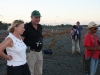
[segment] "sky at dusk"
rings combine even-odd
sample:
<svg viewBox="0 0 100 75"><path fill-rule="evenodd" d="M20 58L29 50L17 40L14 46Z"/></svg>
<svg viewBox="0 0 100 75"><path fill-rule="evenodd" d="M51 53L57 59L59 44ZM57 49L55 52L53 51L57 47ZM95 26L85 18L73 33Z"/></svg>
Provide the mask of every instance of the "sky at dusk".
<svg viewBox="0 0 100 75"><path fill-rule="evenodd" d="M18 19L24 20L26 22L32 21L31 20L30 16L32 11L35 10L36 10L40 11L41 15L42 15L40 23L43 24L53 25L64 24L76 24L77 20L78 22L79 20L82 25L84 24L88 24L91 21L93 21L97 23L98 24L100 24L100 0L0 0L0 21L10 23L12 23L13 20Z"/></svg>

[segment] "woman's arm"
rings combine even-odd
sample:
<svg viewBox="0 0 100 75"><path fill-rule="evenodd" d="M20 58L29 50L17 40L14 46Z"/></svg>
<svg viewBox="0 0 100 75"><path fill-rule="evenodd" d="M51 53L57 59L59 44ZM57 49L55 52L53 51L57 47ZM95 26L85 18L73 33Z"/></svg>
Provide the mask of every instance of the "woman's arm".
<svg viewBox="0 0 100 75"><path fill-rule="evenodd" d="M8 38L4 40L0 45L0 56L6 59L7 60L11 60L12 58L12 56L10 55L6 55L4 52L4 50L8 47L9 47L13 46L13 42L11 38Z"/></svg>
<svg viewBox="0 0 100 75"><path fill-rule="evenodd" d="M73 30L71 30L70 33L70 35L73 35Z"/></svg>

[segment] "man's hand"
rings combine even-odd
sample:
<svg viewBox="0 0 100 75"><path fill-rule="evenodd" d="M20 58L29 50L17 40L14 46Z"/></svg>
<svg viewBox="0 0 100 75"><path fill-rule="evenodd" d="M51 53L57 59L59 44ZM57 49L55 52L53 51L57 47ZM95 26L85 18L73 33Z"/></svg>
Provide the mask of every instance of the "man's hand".
<svg viewBox="0 0 100 75"><path fill-rule="evenodd" d="M96 47L95 46L95 50L100 50L100 46Z"/></svg>

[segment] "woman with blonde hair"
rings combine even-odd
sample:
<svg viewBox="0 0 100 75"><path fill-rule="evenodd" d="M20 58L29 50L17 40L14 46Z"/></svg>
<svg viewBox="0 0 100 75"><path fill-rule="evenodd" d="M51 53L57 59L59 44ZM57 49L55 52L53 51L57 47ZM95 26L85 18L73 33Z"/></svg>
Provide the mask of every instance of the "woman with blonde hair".
<svg viewBox="0 0 100 75"><path fill-rule="evenodd" d="M0 45L0 56L6 59L7 61L7 75L30 75L30 72L27 64L26 57L26 46L22 40L20 35L23 34L24 30L25 32L24 26L24 22L21 20L14 20L10 27L8 28L9 34L6 38ZM6 47L7 55L4 53L4 50Z"/></svg>

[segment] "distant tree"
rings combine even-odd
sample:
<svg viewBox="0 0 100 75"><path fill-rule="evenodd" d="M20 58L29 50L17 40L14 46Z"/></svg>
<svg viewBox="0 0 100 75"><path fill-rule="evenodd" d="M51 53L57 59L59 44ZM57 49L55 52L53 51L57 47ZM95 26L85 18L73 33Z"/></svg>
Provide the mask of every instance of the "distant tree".
<svg viewBox="0 0 100 75"><path fill-rule="evenodd" d="M8 26L12 25L9 23L3 23L1 20L0 22L0 30L7 30L8 28Z"/></svg>
<svg viewBox="0 0 100 75"><path fill-rule="evenodd" d="M65 26L63 25L65 24L61 24L61 27Z"/></svg>
<svg viewBox="0 0 100 75"><path fill-rule="evenodd" d="M2 21L0 21L0 25L2 25Z"/></svg>

